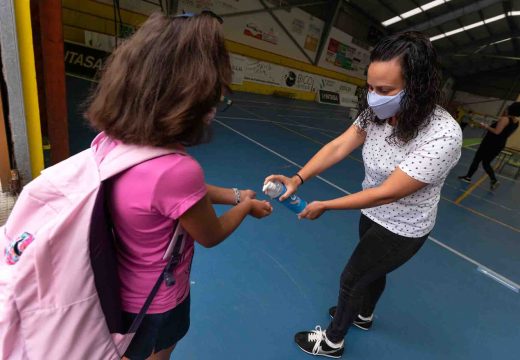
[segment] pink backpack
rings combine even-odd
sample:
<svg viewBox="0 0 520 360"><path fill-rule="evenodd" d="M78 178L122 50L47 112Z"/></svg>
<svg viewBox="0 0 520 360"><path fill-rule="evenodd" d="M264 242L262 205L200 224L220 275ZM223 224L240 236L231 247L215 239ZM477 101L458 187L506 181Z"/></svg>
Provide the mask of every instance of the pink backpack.
<svg viewBox="0 0 520 360"><path fill-rule="evenodd" d="M26 247L15 264L9 264L4 258L0 258L0 359L119 359L123 355L139 324L135 322L130 330L122 328L117 269L115 257L114 236L105 208L103 181L141 162L174 152L173 150L117 144L102 133L97 136L90 148L46 170L24 188L5 226L0 227L0 250L9 248L12 243L21 237L35 239ZM148 305L155 294L150 294Z"/></svg>

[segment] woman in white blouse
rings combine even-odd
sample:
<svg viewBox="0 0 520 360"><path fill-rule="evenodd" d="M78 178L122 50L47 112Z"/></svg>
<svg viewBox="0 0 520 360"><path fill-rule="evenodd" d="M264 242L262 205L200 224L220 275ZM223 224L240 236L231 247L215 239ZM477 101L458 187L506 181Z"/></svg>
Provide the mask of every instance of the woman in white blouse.
<svg viewBox="0 0 520 360"><path fill-rule="evenodd" d="M440 74L438 69L436 52L428 38L415 31L390 36L382 40L372 52L367 77L367 96L363 98L360 114L354 124L344 133L326 145L292 178L272 174L265 181L277 180L284 183L287 189L283 199L296 192L300 185L347 157L355 149L363 145L364 178L362 191L335 199L311 202L299 216L303 219L315 220L326 211L361 209L359 232L360 240L341 275L337 305L328 310L333 320L325 331L318 326L314 330L300 332L295 335L295 341L303 351L316 355L339 358L344 352L344 338L351 324L366 330L372 326L374 308L385 287L386 275L408 261L422 246L434 226L441 189L448 174L460 158L462 135L459 124L438 104L440 93Z"/></svg>

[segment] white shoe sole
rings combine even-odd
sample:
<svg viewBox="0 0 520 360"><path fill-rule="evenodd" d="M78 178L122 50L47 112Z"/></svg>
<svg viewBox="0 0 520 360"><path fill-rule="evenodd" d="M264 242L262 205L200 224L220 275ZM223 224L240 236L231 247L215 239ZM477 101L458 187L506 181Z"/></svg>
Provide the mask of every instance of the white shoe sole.
<svg viewBox="0 0 520 360"><path fill-rule="evenodd" d="M353 323L353 325L360 329L364 331L369 331L369 329L367 328L365 328L355 323Z"/></svg>
<svg viewBox="0 0 520 360"><path fill-rule="evenodd" d="M364 331L369 331L369 329L363 327L355 323L353 323L353 325L360 329ZM333 316L330 317L333 319Z"/></svg>
<svg viewBox="0 0 520 360"><path fill-rule="evenodd" d="M303 349L300 345L296 343L299 348L304 352L310 355L317 356L322 356L332 358L341 358L342 355L337 355L319 354L314 354Z"/></svg>

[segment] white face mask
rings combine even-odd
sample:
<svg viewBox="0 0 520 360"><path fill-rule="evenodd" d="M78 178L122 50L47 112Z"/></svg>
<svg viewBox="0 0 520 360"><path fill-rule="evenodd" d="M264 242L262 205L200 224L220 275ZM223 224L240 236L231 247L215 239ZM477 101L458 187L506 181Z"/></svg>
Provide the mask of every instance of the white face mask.
<svg viewBox="0 0 520 360"><path fill-rule="evenodd" d="M404 90L401 90L398 94L391 96L383 96L378 94L374 91L368 92L367 96L367 100L368 104L374 112L378 118L382 120L387 119L392 117L398 113L400 109L400 103L404 95Z"/></svg>

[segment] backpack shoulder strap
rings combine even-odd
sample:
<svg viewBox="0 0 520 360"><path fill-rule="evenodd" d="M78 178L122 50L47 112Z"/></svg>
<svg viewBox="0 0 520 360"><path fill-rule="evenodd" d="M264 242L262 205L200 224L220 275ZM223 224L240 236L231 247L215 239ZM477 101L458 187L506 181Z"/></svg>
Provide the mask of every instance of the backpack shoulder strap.
<svg viewBox="0 0 520 360"><path fill-rule="evenodd" d="M185 152L177 149L171 149L147 146L131 145L119 143L115 146L106 154L99 155L105 147L109 147L114 141L101 132L94 141L91 148L94 153L94 157L98 160L99 173L101 182L115 175L136 165L151 159L162 156L175 153L185 154Z"/></svg>

